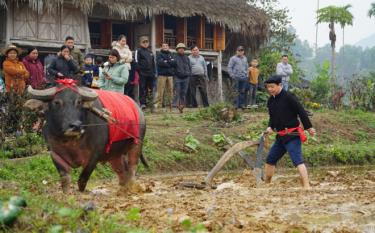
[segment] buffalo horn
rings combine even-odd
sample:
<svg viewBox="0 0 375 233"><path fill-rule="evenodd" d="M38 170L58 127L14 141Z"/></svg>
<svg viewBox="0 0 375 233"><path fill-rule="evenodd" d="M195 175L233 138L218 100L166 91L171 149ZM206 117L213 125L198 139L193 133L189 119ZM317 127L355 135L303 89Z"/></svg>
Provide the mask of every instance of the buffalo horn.
<svg viewBox="0 0 375 233"><path fill-rule="evenodd" d="M54 87L42 90L39 90L33 89L30 85L27 90L28 93L31 98L34 99L45 101L47 101L53 99L53 98L56 93L56 87Z"/></svg>
<svg viewBox="0 0 375 233"><path fill-rule="evenodd" d="M97 99L98 95L96 92L89 88L85 87L78 87L78 93L83 97L81 98L85 101L95 101L93 100Z"/></svg>

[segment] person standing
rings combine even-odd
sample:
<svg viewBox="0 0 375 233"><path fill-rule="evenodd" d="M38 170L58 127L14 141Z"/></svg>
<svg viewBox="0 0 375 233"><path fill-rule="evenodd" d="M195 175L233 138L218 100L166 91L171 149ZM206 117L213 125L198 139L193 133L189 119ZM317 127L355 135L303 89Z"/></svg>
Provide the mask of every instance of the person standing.
<svg viewBox="0 0 375 233"><path fill-rule="evenodd" d="M248 86L248 64L247 59L245 55L244 48L243 46L239 46L236 51L236 55L232 56L228 64L228 70L230 77L236 81L236 87L238 94L236 102L236 108L239 108L244 109L245 105L246 97L246 90Z"/></svg>
<svg viewBox="0 0 375 233"><path fill-rule="evenodd" d="M67 45L63 45L60 49L60 51L58 57L53 60L49 66L48 69L49 74L53 76L55 80L56 79L65 79L63 78L77 79L77 73L78 73L80 69L77 63L73 58L70 53L70 49Z"/></svg>
<svg viewBox="0 0 375 233"><path fill-rule="evenodd" d="M290 77L293 73L293 71L292 67L288 62L288 55L283 55L281 59L281 62L277 64L276 73L276 74L281 76L282 77L282 81L283 89L286 91L288 91L289 87L289 83Z"/></svg>
<svg viewBox="0 0 375 233"><path fill-rule="evenodd" d="M157 91L154 103L156 108L163 105L163 102L164 96L168 102L168 106L172 109L173 91L173 77L175 73L176 62L171 53L169 49L168 43L163 43L160 53L157 56L157 65L158 71L157 86ZM164 95L165 92L165 96Z"/></svg>
<svg viewBox="0 0 375 233"><path fill-rule="evenodd" d="M44 68L41 62L38 57L38 50L34 47L32 47L27 49L27 56L23 59L23 63L25 67L29 72L30 73L30 77L28 80L27 84L31 85L33 89L42 89L45 87L46 83L46 79L44 71Z"/></svg>
<svg viewBox="0 0 375 233"><path fill-rule="evenodd" d="M186 46L182 43L180 43L176 46L177 54L175 58L176 62L175 81L176 98L177 108L179 109L180 113L183 113L183 110L186 104L186 97L189 84L189 80L191 76L191 66L189 58L185 54Z"/></svg>
<svg viewBox="0 0 375 233"><path fill-rule="evenodd" d="M93 55L89 54L87 54L84 59L83 73L82 80L82 85L91 88L92 86L95 87L95 84L94 77L98 77L99 75L99 70L98 66L94 65L93 62ZM94 81L94 86L93 84Z"/></svg>
<svg viewBox="0 0 375 233"><path fill-rule="evenodd" d="M199 50L198 46L193 46L191 49L191 54L189 57L190 62L191 66L192 74L190 78L189 84L190 88L191 100L192 107L196 108L198 105L196 98L196 90L198 87L202 100L204 108L209 106L207 92L207 87L206 82L208 82L207 69L207 65L205 60L204 57L199 54Z"/></svg>
<svg viewBox="0 0 375 233"><path fill-rule="evenodd" d="M307 139L305 134L298 119L299 116L304 128L308 131L311 136L315 136L315 129L313 128L306 112L295 96L283 89L281 76L275 75L265 81L266 88L270 96L267 103L270 118L266 132L270 134L277 131L276 141L272 146L266 159L265 172L266 183L270 183L275 171L275 167L277 163L283 156L287 152L288 152L294 165L298 169L303 187L307 189L310 187L307 170L302 155L301 144Z"/></svg>
<svg viewBox="0 0 375 233"><path fill-rule="evenodd" d="M24 65L21 61L19 61L18 57L20 53L20 49L13 45L10 45L9 47L4 50L4 54L6 57L5 61L3 63L3 71L5 78L5 80L6 92L10 92L13 91L18 94L20 95L24 92L26 85L26 81L29 77L30 75Z"/></svg>
<svg viewBox="0 0 375 233"><path fill-rule="evenodd" d="M122 93L122 95L124 91L124 87L128 80L129 72L128 68L125 64L120 62L122 60L118 51L114 49L112 49L109 54L108 61L108 65L104 67L102 72L100 73L99 80L99 85L98 85L100 89L105 90Z"/></svg>
<svg viewBox="0 0 375 233"><path fill-rule="evenodd" d="M136 50L135 55L136 69L139 75L140 90L139 92L141 108L145 109L147 105L147 100L153 100L153 90L155 78L155 65L154 56L152 52L149 48L149 40L147 36L141 36L140 39L140 47ZM153 110L153 103L149 103L151 110Z"/></svg>
<svg viewBox="0 0 375 233"><path fill-rule="evenodd" d="M256 59L252 59L250 66L248 70L249 86L249 100L248 102L249 106L247 107L257 107L256 102L256 95L258 84L258 80L260 72L258 68L258 60Z"/></svg>
<svg viewBox="0 0 375 233"><path fill-rule="evenodd" d="M132 53L127 44L127 39L125 35L120 35L118 38L118 40L113 42L112 44L112 48L117 50L119 53L121 58L120 62L125 64L129 71L130 69L131 71L131 63L133 60Z"/></svg>
<svg viewBox="0 0 375 233"><path fill-rule="evenodd" d="M71 36L67 36L64 43L71 51L70 50L70 54L72 57L76 62L80 68L80 69L83 68L84 64L84 57L80 49L76 48L75 45L74 38Z"/></svg>

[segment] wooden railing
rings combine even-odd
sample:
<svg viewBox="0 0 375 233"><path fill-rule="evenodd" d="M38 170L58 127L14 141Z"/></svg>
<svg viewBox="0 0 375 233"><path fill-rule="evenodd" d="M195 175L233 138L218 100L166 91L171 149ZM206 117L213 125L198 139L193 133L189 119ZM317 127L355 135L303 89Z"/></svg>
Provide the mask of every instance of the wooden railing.
<svg viewBox="0 0 375 233"><path fill-rule="evenodd" d="M211 38L205 38L205 43L204 48L206 49L213 50L214 48L214 40Z"/></svg>
<svg viewBox="0 0 375 233"><path fill-rule="evenodd" d="M197 38L196 37L192 37L188 36L187 39L187 47L189 48L193 46L193 45L197 45Z"/></svg>
<svg viewBox="0 0 375 233"><path fill-rule="evenodd" d="M100 39L100 33L90 33L90 39L91 47L94 48L100 48L101 44Z"/></svg>
<svg viewBox="0 0 375 233"><path fill-rule="evenodd" d="M168 34L164 34L164 40L165 40L164 42L169 44L170 49L171 48L175 48L176 46L176 36Z"/></svg>

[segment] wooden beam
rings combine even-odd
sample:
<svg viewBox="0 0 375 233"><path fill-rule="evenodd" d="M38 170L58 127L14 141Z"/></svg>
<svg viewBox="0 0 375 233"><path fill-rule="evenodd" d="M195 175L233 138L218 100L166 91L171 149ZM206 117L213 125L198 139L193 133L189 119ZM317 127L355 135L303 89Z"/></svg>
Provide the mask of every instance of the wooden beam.
<svg viewBox="0 0 375 233"><path fill-rule="evenodd" d="M199 19L198 27L197 32L197 45L200 49L204 47L203 41L204 35L204 18L201 16Z"/></svg>
<svg viewBox="0 0 375 233"><path fill-rule="evenodd" d="M216 50L225 50L225 28L220 26L221 25L215 25L214 48Z"/></svg>
<svg viewBox="0 0 375 233"><path fill-rule="evenodd" d="M14 7L13 6L13 2L8 2L8 9L6 11L6 32L5 43L6 45L10 44L10 40L11 36L13 36L14 29L13 28L14 24L13 26L14 19L13 21L13 11Z"/></svg>
<svg viewBox="0 0 375 233"><path fill-rule="evenodd" d="M101 23L101 33L100 40L101 48L103 49L107 49L111 47L112 33L112 24L111 20L102 20Z"/></svg>
<svg viewBox="0 0 375 233"><path fill-rule="evenodd" d="M154 55L156 55L156 16L152 16L151 23L151 48Z"/></svg>
<svg viewBox="0 0 375 233"><path fill-rule="evenodd" d="M177 26L176 39L177 40L176 43L184 43L186 46L187 34L187 23L186 18L177 18L177 23L176 21Z"/></svg>
<svg viewBox="0 0 375 233"><path fill-rule="evenodd" d="M160 47L161 45L164 41L164 15L157 15L156 17L155 15L156 27L156 48Z"/></svg>
<svg viewBox="0 0 375 233"><path fill-rule="evenodd" d="M222 52L220 49L218 57L218 65L217 63L218 71L218 84L219 98L219 102L223 103L224 102L223 89L222 71Z"/></svg>

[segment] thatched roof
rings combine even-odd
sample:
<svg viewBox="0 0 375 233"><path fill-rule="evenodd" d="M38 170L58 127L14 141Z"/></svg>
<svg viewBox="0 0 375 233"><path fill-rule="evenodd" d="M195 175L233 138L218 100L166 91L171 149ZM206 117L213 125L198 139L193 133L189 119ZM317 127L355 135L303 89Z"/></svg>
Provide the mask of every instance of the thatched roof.
<svg viewBox="0 0 375 233"><path fill-rule="evenodd" d="M153 15L166 14L173 15L179 17L188 17L196 15L204 16L211 22L226 26L230 31L241 34L252 40L260 41L264 41L267 37L269 29L269 18L263 11L251 5L245 0L69 0L64 2L71 2L85 13L90 14L95 4L108 8L111 13L119 14L124 19L138 18L140 14L145 17L149 17ZM28 2L31 8L41 13L45 9L52 12L57 7L61 7L65 0L10 0L14 2ZM0 5L5 5L6 0L0 0Z"/></svg>

